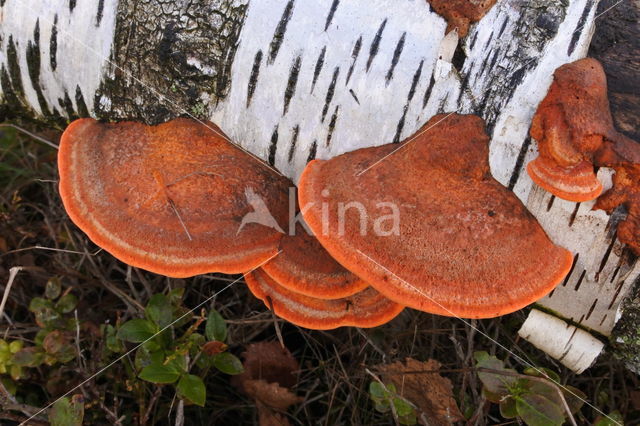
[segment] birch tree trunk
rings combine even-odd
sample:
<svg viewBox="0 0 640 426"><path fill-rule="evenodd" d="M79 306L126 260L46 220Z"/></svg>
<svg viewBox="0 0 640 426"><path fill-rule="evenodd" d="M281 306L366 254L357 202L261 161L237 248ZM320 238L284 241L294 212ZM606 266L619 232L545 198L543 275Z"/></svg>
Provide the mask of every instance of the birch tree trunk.
<svg viewBox="0 0 640 426"><path fill-rule="evenodd" d="M20 116L61 125L71 118L88 115L107 120L133 119L155 124L183 114L214 121L236 142L296 181L306 163L313 158L328 158L359 148L401 141L419 129L431 116L443 112L475 113L485 118L491 137L490 160L493 176L520 197L555 242L573 251L576 259L569 277L549 296L539 302L520 332L524 337L578 372L588 367L603 348L618 316L618 306L640 274L640 265L615 237L615 227L621 216L591 210L593 203L578 204L560 200L534 186L523 169L536 154L536 143L527 136L532 116L546 93L556 67L585 57L593 33L598 0L501 0L460 40L455 31L445 35L447 23L423 0L381 0L198 0L119 0L0 0L0 113L5 119ZM602 169L599 176L610 186L611 171Z"/></svg>

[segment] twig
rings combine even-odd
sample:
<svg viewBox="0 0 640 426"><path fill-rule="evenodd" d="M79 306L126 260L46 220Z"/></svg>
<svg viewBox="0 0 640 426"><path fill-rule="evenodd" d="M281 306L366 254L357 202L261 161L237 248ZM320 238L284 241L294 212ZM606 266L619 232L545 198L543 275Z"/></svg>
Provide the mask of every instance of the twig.
<svg viewBox="0 0 640 426"><path fill-rule="evenodd" d="M5 306L11 289L16 276L19 272L23 270L23 267L11 267L9 273L9 278L6 286L4 292L2 300L0 303L0 319L2 318Z"/></svg>
<svg viewBox="0 0 640 426"><path fill-rule="evenodd" d="M60 148L55 144L35 134L30 132L25 129L13 124L6 123L2 123L1 122L0 127L9 127L19 131L29 136L34 139L43 143L57 150Z"/></svg>

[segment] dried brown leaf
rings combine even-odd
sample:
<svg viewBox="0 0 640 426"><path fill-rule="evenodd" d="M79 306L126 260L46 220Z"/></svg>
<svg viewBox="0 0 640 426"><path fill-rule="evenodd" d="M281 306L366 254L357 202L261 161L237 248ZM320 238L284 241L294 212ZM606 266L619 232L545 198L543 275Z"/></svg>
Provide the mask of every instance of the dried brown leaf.
<svg viewBox="0 0 640 426"><path fill-rule="evenodd" d="M423 417L428 419L430 426L450 425L464 419L453 397L453 387L449 379L443 377L438 373L441 365L437 360L430 360L423 362L411 358L407 358L404 363L399 361L391 364L381 365L377 367L384 380L395 385L399 394L416 405L422 413L418 413L418 421Z"/></svg>
<svg viewBox="0 0 640 426"><path fill-rule="evenodd" d="M286 388L291 388L296 384L297 378L295 373L300 368L298 362L287 349L282 347L278 342L261 342L248 345L246 351L242 353L243 363L245 372L233 378L232 383L243 390L243 383L247 380L258 380L262 379L268 383L276 383Z"/></svg>
<svg viewBox="0 0 640 426"><path fill-rule="evenodd" d="M263 405L273 410L283 412L287 410L290 406L301 402L303 398L297 396L287 389L280 386L276 383L268 383L263 380L248 380L244 382L244 389L248 396L255 400L258 406Z"/></svg>

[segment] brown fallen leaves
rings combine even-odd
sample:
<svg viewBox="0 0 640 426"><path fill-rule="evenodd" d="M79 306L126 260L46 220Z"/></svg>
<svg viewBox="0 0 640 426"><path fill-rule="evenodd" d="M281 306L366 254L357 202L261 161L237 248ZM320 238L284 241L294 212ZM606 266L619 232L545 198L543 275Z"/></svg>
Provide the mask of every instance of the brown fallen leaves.
<svg viewBox="0 0 640 426"><path fill-rule="evenodd" d="M382 376L384 381L393 383L398 390L399 395L413 403L418 409L417 417L419 422L424 425L434 426L449 425L464 419L453 397L452 391L453 387L450 381L439 374L441 364L435 360L430 360L423 362L411 358L407 358L404 363L400 361L390 364L376 366L377 370Z"/></svg>
<svg viewBox="0 0 640 426"><path fill-rule="evenodd" d="M260 426L286 426L290 424L287 418L282 414L291 406L301 402L302 398L297 396L289 389L297 383L296 371L300 368L297 361L286 348L281 347L278 342L262 342L249 345L242 355L243 359L244 373L232 378L232 384L238 388L249 397L254 400L258 411Z"/></svg>

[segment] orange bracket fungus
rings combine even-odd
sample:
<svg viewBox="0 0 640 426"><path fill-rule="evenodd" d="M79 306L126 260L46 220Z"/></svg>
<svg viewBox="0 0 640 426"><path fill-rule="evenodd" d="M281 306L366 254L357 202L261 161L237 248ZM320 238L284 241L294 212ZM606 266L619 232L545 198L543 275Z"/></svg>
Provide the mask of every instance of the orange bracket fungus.
<svg viewBox="0 0 640 426"><path fill-rule="evenodd" d="M227 141L212 123L205 124L187 119L178 119L154 127L132 122L106 124L90 119L80 119L71 124L63 134L59 152L60 193L66 210L73 221L95 243L128 264L172 277L185 277L208 272L243 273L260 265L276 255L282 234L275 229L255 223L242 224L243 217L253 211L247 192L256 194L267 203L271 212L279 223L286 223L288 215L288 189L290 182Z"/></svg>
<svg viewBox="0 0 640 426"><path fill-rule="evenodd" d="M250 291L278 316L292 323L302 327L318 330L327 330L343 326L368 327L375 327L386 323L398 315L403 310L402 306L388 299L370 287L347 298L328 300L310 297L288 290L280 285L271 278L260 268L245 275L245 279Z"/></svg>
<svg viewBox="0 0 640 426"><path fill-rule="evenodd" d="M302 225L297 225L295 235L288 235L283 237L280 244L280 252L278 256L262 266L263 271L282 286L292 291L308 296L321 299L337 299L351 296L365 289L369 285L352 273L344 268L330 256L314 236L308 234Z"/></svg>
<svg viewBox="0 0 640 426"><path fill-rule="evenodd" d="M478 21L493 7L497 0L427 0L431 7L440 15L446 19L448 23L447 32L457 28L460 37L465 37L471 24Z"/></svg>
<svg viewBox="0 0 640 426"><path fill-rule="evenodd" d="M494 317L515 311L539 299L552 290L567 275L572 263L572 254L551 242L541 227L514 194L492 178L488 164L488 139L481 117L451 114L447 116L436 116L424 126L425 131L401 145L394 144L354 151L326 161L314 160L304 171L299 184L299 199L304 218L326 250L339 262L388 298L400 304L436 314L472 318ZM383 206L394 205L398 220L398 232L388 232L369 219Z"/></svg>
<svg viewBox="0 0 640 426"><path fill-rule="evenodd" d="M528 165L527 170L533 181L541 187L562 199L578 202L590 201L599 197L603 188L596 176L594 167L612 167L616 173L613 179L614 187L597 201L595 208L612 212L618 205L624 205L628 212L627 219L618 226L618 237L636 253L640 255L640 144L623 135L615 129L609 107L606 76L598 60L587 58L556 69L553 82L547 95L540 105L532 122L531 136L538 141L539 156Z"/></svg>

